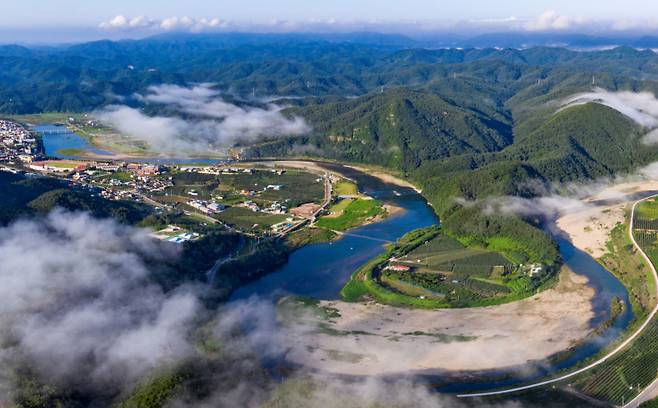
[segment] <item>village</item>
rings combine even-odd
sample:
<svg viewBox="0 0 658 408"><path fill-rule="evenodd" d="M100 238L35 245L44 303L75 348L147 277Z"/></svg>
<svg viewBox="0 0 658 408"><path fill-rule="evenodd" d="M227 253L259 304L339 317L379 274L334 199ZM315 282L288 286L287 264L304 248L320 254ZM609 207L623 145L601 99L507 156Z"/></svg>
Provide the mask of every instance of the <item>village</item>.
<svg viewBox="0 0 658 408"><path fill-rule="evenodd" d="M181 213L197 221L199 225L218 225L254 236L281 236L314 221L320 210L328 206L331 195L331 183L336 181L334 176L295 169L269 168L253 165L222 163L211 165L168 165L122 161L76 160L63 160L44 157L38 149L38 137L16 122L1 120L0 125L0 164L4 170L18 171L65 179L77 186L90 190L94 194L109 200L126 200L148 204L153 207L156 214ZM201 234L187 226L169 225L163 230L154 232L154 236L178 243L200 238Z"/></svg>
<svg viewBox="0 0 658 408"><path fill-rule="evenodd" d="M14 160L26 163L29 163L40 157L37 144L37 138L29 131L22 126L12 121L0 120L0 161L10 161Z"/></svg>

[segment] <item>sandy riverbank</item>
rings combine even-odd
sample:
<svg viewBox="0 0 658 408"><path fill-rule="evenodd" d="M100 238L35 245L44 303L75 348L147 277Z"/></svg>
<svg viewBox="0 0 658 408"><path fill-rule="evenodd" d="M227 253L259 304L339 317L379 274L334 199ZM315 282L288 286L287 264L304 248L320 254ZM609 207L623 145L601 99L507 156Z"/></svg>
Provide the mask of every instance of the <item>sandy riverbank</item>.
<svg viewBox="0 0 658 408"><path fill-rule="evenodd" d="M329 331L307 333L290 339L291 348L288 358L292 361L309 367L340 374L355 375L388 375L422 371L438 371L484 370L510 367L545 358L567 348L590 332L589 322L593 315L591 304L594 291L586 285L586 279L564 269L557 287L521 301L493 307L465 309L427 310L402 309L374 303L349 303L338 301L322 302L322 306L336 308L341 317L332 318L328 325Z"/></svg>
<svg viewBox="0 0 658 408"><path fill-rule="evenodd" d="M350 165L344 165L344 167L354 169L362 172L366 174L377 178L384 182L402 187L411 188L420 193L421 191L414 185L407 181L388 173L358 166ZM337 172L332 171L322 166L318 163L313 161L297 160L276 160L278 161L262 162L258 162L259 164L270 163L280 166L285 167L297 168L322 172L327 172L341 177L345 177Z"/></svg>
<svg viewBox="0 0 658 408"><path fill-rule="evenodd" d="M365 173L369 175L377 178L387 183L414 189L416 192L421 193L422 191L414 185L407 181L393 175L389 173L359 166L351 165L345 165L345 167L351 168Z"/></svg>
<svg viewBox="0 0 658 408"><path fill-rule="evenodd" d="M589 197L583 199L584 206L580 209L561 216L556 222L557 227L566 234L576 247L587 252L595 258L599 258L605 254L605 246L611 231L617 223L623 222L625 210L634 202L640 198L658 190L658 181L638 181L636 182L627 182L609 186Z"/></svg>

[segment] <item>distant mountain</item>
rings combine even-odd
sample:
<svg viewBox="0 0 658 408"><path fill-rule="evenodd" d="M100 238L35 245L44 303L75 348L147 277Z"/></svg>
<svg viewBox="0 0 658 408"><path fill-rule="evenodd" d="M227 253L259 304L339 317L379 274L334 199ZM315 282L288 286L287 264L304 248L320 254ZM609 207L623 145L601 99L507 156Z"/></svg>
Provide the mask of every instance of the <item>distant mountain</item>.
<svg viewBox="0 0 658 408"><path fill-rule="evenodd" d="M527 83L521 81L533 75L535 81L554 76L559 72L563 75L584 75L590 78L608 76L629 79L658 79L658 56L650 50L640 51L627 46L598 52L583 53L563 48L539 47L525 49L505 48L431 49L422 47L424 42L397 35L355 33L351 34L268 34L162 35L141 40L99 41L65 47L29 48L14 46L0 47L0 113L23 113L39 111L77 111L88 110L116 101L115 96L142 92L150 85L164 83L184 84L196 82L212 82L225 92L247 98L255 93L258 98L281 95L299 97L362 96L379 90L403 86L427 89L437 82L458 78L496 86L506 94ZM644 38L643 43L651 43L651 38Z"/></svg>

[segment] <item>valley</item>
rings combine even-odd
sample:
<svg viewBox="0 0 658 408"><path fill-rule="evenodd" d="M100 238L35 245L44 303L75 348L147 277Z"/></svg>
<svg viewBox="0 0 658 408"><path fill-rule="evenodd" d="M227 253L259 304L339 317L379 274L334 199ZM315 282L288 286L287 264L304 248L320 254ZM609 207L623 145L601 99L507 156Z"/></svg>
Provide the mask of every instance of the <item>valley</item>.
<svg viewBox="0 0 658 408"><path fill-rule="evenodd" d="M0 408L91 407L160 408L210 406L282 407L534 406L637 406L658 396L656 345L658 298L655 266L658 260L658 54L650 48L619 46L574 51L546 39L542 45L515 48L423 47L394 35L367 33L336 34L201 32L46 46L0 45L0 293L7 300L0 314ZM135 30L152 20L123 20ZM197 20L199 29L215 20Z"/></svg>

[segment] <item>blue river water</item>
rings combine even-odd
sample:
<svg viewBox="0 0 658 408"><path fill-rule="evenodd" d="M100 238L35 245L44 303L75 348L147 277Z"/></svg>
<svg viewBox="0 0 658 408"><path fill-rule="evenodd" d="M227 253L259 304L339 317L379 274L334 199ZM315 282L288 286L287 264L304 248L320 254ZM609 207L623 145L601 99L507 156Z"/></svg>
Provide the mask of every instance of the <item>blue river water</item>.
<svg viewBox="0 0 658 408"><path fill-rule="evenodd" d="M43 135L43 142L46 155L63 159L75 159L79 156L62 154L60 151L66 149L78 149L87 151L96 154L112 154L110 152L99 149L90 144L86 139L70 131L65 126L45 124L32 128Z"/></svg>
<svg viewBox="0 0 658 408"><path fill-rule="evenodd" d="M85 159L85 156L63 154L61 150L70 149L79 149L94 154L108 156L113 156L113 152L97 148L84 138L68 130L65 126L48 124L43 124L33 127L35 131L42 134L44 148L46 156L62 159L76 160L77 159ZM130 158L131 162L158 164L164 165L201 164L213 164L219 161L215 159L196 158L160 157L141 157L139 158Z"/></svg>

